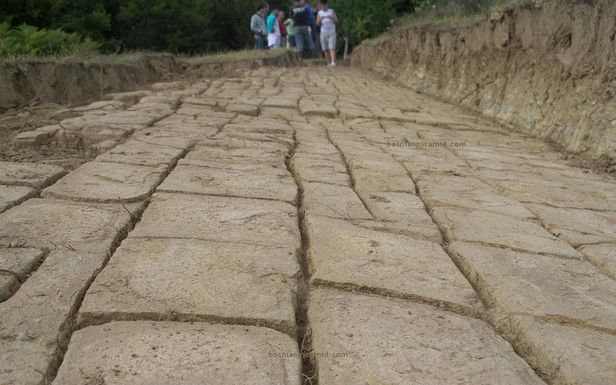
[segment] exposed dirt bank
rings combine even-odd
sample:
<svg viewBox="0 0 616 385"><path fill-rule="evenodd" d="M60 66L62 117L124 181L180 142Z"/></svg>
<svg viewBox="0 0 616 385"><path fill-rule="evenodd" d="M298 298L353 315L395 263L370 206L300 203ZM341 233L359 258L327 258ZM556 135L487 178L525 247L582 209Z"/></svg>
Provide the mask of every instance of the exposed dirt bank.
<svg viewBox="0 0 616 385"><path fill-rule="evenodd" d="M167 54L140 54L136 55L103 56L84 61L75 59L43 60L22 61L16 60L0 63L0 110L39 102L72 105L81 105L100 99L106 93L131 90L143 85L171 77L179 68L174 56Z"/></svg>
<svg viewBox="0 0 616 385"><path fill-rule="evenodd" d="M411 27L364 43L353 52L352 63L354 67L372 70L418 91L464 105L561 146L567 152L586 155L599 160L609 168L616 158L616 2L610 0L568 1L545 1L542 5L508 10L490 15L488 19L467 27L456 29L439 29L428 27Z"/></svg>

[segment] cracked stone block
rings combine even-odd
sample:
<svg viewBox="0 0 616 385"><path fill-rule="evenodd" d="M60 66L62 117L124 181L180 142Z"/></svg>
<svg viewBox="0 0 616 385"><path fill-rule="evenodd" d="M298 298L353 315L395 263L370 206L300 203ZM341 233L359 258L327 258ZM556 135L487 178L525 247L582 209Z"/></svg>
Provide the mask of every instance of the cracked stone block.
<svg viewBox="0 0 616 385"><path fill-rule="evenodd" d="M482 306L473 289L448 256L438 244L405 236L367 229L343 220L316 216L306 216L306 223L310 246L309 254L314 271L311 276L315 281L343 286L348 285L359 287L365 287L403 297L428 299L470 313L481 311Z"/></svg>
<svg viewBox="0 0 616 385"><path fill-rule="evenodd" d="M605 333L594 330L556 323L539 321L527 316L514 316L505 325L505 332L512 341L518 352L532 365L537 368L550 383L557 385L613 384L616 377L616 335Z"/></svg>
<svg viewBox="0 0 616 385"><path fill-rule="evenodd" d="M304 98L302 98L299 103L299 109L302 115L310 115L330 117L335 117L338 115L338 111L333 103L328 103L321 101L316 101Z"/></svg>
<svg viewBox="0 0 616 385"><path fill-rule="evenodd" d="M389 230L391 231L404 233L408 235L421 237L438 243L442 243L442 237L439 229L428 214L424 205L420 198L414 194L403 192L370 192L372 193L360 194L369 209L379 221L359 221L363 226Z"/></svg>
<svg viewBox="0 0 616 385"><path fill-rule="evenodd" d="M23 247L32 247L48 249L73 250L96 253L106 255L116 238L131 222L131 216L140 209L141 205L131 204L123 206L119 205L93 204L45 199L32 199L5 212L0 215L0 245L9 245Z"/></svg>
<svg viewBox="0 0 616 385"><path fill-rule="evenodd" d="M573 209L571 208L558 208L533 204L531 204L527 207L538 216L550 232L572 245L576 247L586 244L590 244L616 242L616 214L615 212Z"/></svg>
<svg viewBox="0 0 616 385"><path fill-rule="evenodd" d="M614 279L616 279L616 244L598 244L596 245L590 245L584 246L578 249L588 260L607 274Z"/></svg>
<svg viewBox="0 0 616 385"><path fill-rule="evenodd" d="M285 157L288 152L288 148L279 145L258 147L256 146L237 146L225 145L224 142L220 142L198 146L179 162L181 164L186 165L208 167L218 167L220 168L244 165L270 165L275 167L286 168L285 163Z"/></svg>
<svg viewBox="0 0 616 385"><path fill-rule="evenodd" d="M49 126L41 127L35 130L22 132L17 135L14 139L15 146L22 147L36 146L50 143L55 135L60 129L60 125Z"/></svg>
<svg viewBox="0 0 616 385"><path fill-rule="evenodd" d="M171 313L187 319L204 319L245 320L270 326L291 334L295 332L295 294L297 287L294 277L299 271L295 253L289 250L259 246L200 241L195 239L138 239L128 238L120 247L90 288L80 309L79 322L85 324L98 323L113 319L129 319L138 318L143 314L155 314L162 318Z"/></svg>
<svg viewBox="0 0 616 385"><path fill-rule="evenodd" d="M100 162L115 163L120 163L143 166L149 166L153 167L160 166L170 166L176 162L183 154L185 149L188 147L188 142L183 148L179 147L174 147L145 142L146 141L133 139L115 147L107 152L97 157L96 161Z"/></svg>
<svg viewBox="0 0 616 385"><path fill-rule="evenodd" d="M265 99L262 105L264 107L271 107L289 109L294 109L298 108L298 98L285 98L273 96Z"/></svg>
<svg viewBox="0 0 616 385"><path fill-rule="evenodd" d="M387 384L396 385L421 384L441 385L460 384L493 385L498 378L498 383L512 385L545 385L526 362L516 354L508 343L483 321L440 310L427 305L383 297L365 295L327 289L316 289L311 292L308 314L312 330L313 349L317 356L319 383L325 384L354 385L358 384L375 385Z"/></svg>
<svg viewBox="0 0 616 385"><path fill-rule="evenodd" d="M516 217L522 219L529 218L533 218L534 214L518 202L508 197L498 194L488 185L475 178L450 175L432 175L419 178L418 183L419 190L426 201L432 206L444 206L468 208L488 211L504 215Z"/></svg>
<svg viewBox="0 0 616 385"><path fill-rule="evenodd" d="M85 164L68 174L53 185L42 192L43 197L90 202L110 203L117 202L134 202L144 200L151 194L163 178L167 170L167 166L150 167L116 163L110 163L94 161Z"/></svg>
<svg viewBox="0 0 616 385"><path fill-rule="evenodd" d="M151 113L136 111L121 111L100 115L95 115L91 113L83 116L69 119L62 121L61 125L65 130L65 134L69 137L75 136L83 140L87 143L96 143L105 140L114 140L118 141L136 131L151 126L158 120L163 117L166 113Z"/></svg>
<svg viewBox="0 0 616 385"><path fill-rule="evenodd" d="M347 219L373 219L371 215L366 209L356 193L350 187L331 185L319 183L303 183L303 207L306 213L313 215L319 215Z"/></svg>
<svg viewBox="0 0 616 385"><path fill-rule="evenodd" d="M81 112L87 112L97 110L122 110L126 108L125 103L115 100L110 100L108 101L100 101L94 102L84 106L73 108L74 111Z"/></svg>
<svg viewBox="0 0 616 385"><path fill-rule="evenodd" d="M230 112L236 113L249 116L258 116L259 112L259 107L255 105L236 103L231 103L227 105L226 109L229 113Z"/></svg>
<svg viewBox="0 0 616 385"><path fill-rule="evenodd" d="M565 242L551 234L541 226L532 222L523 221L516 218L483 211L446 208L433 208L433 216L436 222L443 227L447 238L454 240L485 243L500 246L536 253L545 253L558 255L571 258L580 258L580 254L575 249Z"/></svg>
<svg viewBox="0 0 616 385"><path fill-rule="evenodd" d="M53 183L66 173L63 168L57 166L34 163L27 163L5 162L0 162L0 184L18 186L26 186L34 188L41 188Z"/></svg>
<svg viewBox="0 0 616 385"><path fill-rule="evenodd" d="M0 248L0 277L0 302L3 302L12 296L22 282L26 280L32 271L41 260L44 254L41 250L28 248Z"/></svg>
<svg viewBox="0 0 616 385"><path fill-rule="evenodd" d="M299 245L299 233L297 223L297 211L295 207L284 202L238 198L160 193L156 193L144 214L142 220L130 234L135 237L159 237L190 238L224 242L283 248L294 252Z"/></svg>
<svg viewBox="0 0 616 385"><path fill-rule="evenodd" d="M51 252L42 264L11 298L0 304L0 356L2 360L0 367L0 385L38 385L45 382L45 374L54 364L59 345L67 342L71 318L95 273L103 266L107 254L99 253L77 252L64 249Z"/></svg>
<svg viewBox="0 0 616 385"><path fill-rule="evenodd" d="M246 384L263 385L301 385L301 362L296 341L286 335L270 329L251 326L217 325L198 323L184 323L138 321L134 322L114 322L104 325L85 328L73 334L70 346L53 385L79 385L96 382L119 385L140 385L163 384L190 385L206 383L210 385ZM287 353L290 357L280 358L281 353Z"/></svg>
<svg viewBox="0 0 616 385"><path fill-rule="evenodd" d="M334 161L318 156L311 156L307 154L296 152L292 159L292 166L297 174L303 182L315 182L340 185L345 186L350 186L350 179L348 174L346 168L339 157Z"/></svg>
<svg viewBox="0 0 616 385"><path fill-rule="evenodd" d="M149 95L154 94L150 91L144 90L138 90L136 91L123 92L115 93L111 93L104 96L103 99L106 100L119 101L124 103L127 105L132 105L137 103L141 99Z"/></svg>
<svg viewBox="0 0 616 385"><path fill-rule="evenodd" d="M390 175L386 174L382 171L376 171L353 168L352 172L356 188L360 192L364 192L366 193L388 191L395 192L402 192L415 193L415 186L409 175Z"/></svg>
<svg viewBox="0 0 616 385"><path fill-rule="evenodd" d="M29 198L36 196L37 190L30 187L22 186L8 186L0 185L0 213L20 203Z"/></svg>
<svg viewBox="0 0 616 385"><path fill-rule="evenodd" d="M297 186L293 178L286 169L273 167L268 165L258 166L250 166L221 168L194 166L179 164L159 187L156 191L171 192L181 192L266 199L279 200L294 204L297 193Z"/></svg>
<svg viewBox="0 0 616 385"><path fill-rule="evenodd" d="M415 179L427 173L445 173L466 175L470 174L471 170L466 163L451 153L446 151L434 150L427 149L423 150L408 148L391 148L387 147L386 150L396 156L399 160L403 161L403 165Z"/></svg>
<svg viewBox="0 0 616 385"><path fill-rule="evenodd" d="M493 312L509 314L523 314L556 319L568 319L578 323L616 330L616 286L613 280L603 274L591 264L585 261L552 257L523 253L505 249L458 242L454 242L449 248L453 253L458 263L474 282L475 286L488 298L488 302L494 307Z"/></svg>

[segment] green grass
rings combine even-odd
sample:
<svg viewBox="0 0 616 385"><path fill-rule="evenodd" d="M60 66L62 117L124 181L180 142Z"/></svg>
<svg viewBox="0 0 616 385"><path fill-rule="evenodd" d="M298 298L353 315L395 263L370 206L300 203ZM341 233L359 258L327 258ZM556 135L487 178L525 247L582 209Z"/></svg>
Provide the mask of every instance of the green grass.
<svg viewBox="0 0 616 385"><path fill-rule="evenodd" d="M387 40L394 34L407 29L414 28L457 29L473 25L486 19L491 13L513 8L523 7L536 6L547 1L557 1L555 0L425 0L421 7L415 13L403 16L394 21L391 28L383 34L372 39L366 40L361 44L374 45Z"/></svg>

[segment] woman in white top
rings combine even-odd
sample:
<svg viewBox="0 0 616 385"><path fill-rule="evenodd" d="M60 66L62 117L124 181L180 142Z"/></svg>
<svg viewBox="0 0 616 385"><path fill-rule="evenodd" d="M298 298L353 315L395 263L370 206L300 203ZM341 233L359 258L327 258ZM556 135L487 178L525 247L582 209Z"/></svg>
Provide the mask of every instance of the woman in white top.
<svg viewBox="0 0 616 385"><path fill-rule="evenodd" d="M321 8L318 12L317 17L317 25L320 26L320 35L321 45L325 55L328 65L332 67L336 66L335 59L336 61L336 25L339 21L337 16L333 9L330 9L328 5L328 0L320 0Z"/></svg>

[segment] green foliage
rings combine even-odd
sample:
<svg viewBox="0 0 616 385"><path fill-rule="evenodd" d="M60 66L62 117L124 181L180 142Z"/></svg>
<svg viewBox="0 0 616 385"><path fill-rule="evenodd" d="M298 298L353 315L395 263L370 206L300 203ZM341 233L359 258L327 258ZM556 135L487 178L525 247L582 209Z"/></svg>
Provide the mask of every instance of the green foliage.
<svg viewBox="0 0 616 385"><path fill-rule="evenodd" d="M38 56L70 54L91 52L95 51L99 48L98 44L89 39L82 40L79 35L72 33L66 33L59 29L53 30L46 30L24 24L11 30L9 23L0 23L0 57L14 56L19 55Z"/></svg>

